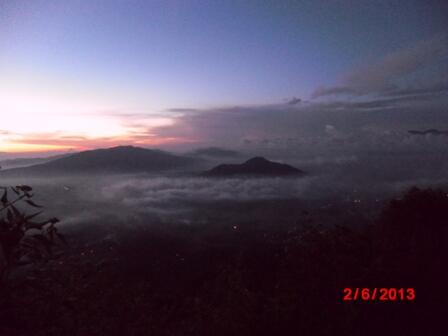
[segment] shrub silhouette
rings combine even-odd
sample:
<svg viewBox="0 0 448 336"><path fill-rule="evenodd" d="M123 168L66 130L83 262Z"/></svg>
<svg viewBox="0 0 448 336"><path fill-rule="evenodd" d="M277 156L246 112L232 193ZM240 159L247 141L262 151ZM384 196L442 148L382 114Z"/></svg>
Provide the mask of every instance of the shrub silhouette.
<svg viewBox="0 0 448 336"><path fill-rule="evenodd" d="M422 271L427 275L433 277L432 271L438 271L447 252L448 206L448 195L441 190L427 189L423 190L413 187L400 199L392 200L382 213L377 229L375 238L376 248L376 262L382 266L390 274L399 272L405 277L418 271Z"/></svg>
<svg viewBox="0 0 448 336"><path fill-rule="evenodd" d="M53 255L53 248L57 238L61 241L65 241L63 236L57 230L55 224L60 221L56 218L52 218L42 221L35 220L43 211L39 211L28 215L20 209L20 205L24 205L35 208L43 208L32 200L33 197L32 188L26 185L21 185L13 187L0 187L4 191L0 201L1 205L0 210L0 245L0 285L5 281L12 270L19 266L44 261L49 257ZM10 201L8 191L14 193L14 198Z"/></svg>

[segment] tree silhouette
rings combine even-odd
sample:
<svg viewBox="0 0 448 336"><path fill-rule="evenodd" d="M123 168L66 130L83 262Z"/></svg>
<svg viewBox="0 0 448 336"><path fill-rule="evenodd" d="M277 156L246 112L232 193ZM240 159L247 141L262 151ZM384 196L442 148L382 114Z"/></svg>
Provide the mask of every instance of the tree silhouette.
<svg viewBox="0 0 448 336"><path fill-rule="evenodd" d="M414 269L419 267L428 268L433 262L437 262L446 253L448 220L448 195L441 190L427 189L423 190L413 187L400 199L392 200L382 213L377 232L377 252L383 258L382 262L392 264L399 263L401 269L406 268Z"/></svg>

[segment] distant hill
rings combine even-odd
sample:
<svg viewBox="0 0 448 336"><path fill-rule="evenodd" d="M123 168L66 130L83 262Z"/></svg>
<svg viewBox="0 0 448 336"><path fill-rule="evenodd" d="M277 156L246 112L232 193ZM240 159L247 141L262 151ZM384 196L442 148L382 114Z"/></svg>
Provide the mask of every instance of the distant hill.
<svg viewBox="0 0 448 336"><path fill-rule="evenodd" d="M41 175L64 174L99 173L124 173L153 172L162 171L189 166L195 163L195 159L175 155L159 150L153 150L130 146L120 146L114 148L90 150L81 152L45 163L22 168L11 169L3 171L1 175Z"/></svg>
<svg viewBox="0 0 448 336"><path fill-rule="evenodd" d="M66 157L70 155L73 155L73 153L69 153L71 154L63 154L46 157L28 158L23 158L5 159L0 161L0 167L3 169L9 169L23 167L40 164L55 160L61 158Z"/></svg>
<svg viewBox="0 0 448 336"><path fill-rule="evenodd" d="M305 174L304 172L296 168L286 164L283 164L270 161L262 157L255 157L241 164L225 164L219 165L203 173L203 176L215 177L238 176L300 176Z"/></svg>

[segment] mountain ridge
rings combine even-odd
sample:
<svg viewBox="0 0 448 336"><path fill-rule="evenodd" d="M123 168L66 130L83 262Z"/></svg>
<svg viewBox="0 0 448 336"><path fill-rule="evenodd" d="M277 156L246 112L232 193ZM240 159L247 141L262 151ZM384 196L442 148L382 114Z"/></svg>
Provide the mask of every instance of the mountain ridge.
<svg viewBox="0 0 448 336"><path fill-rule="evenodd" d="M97 149L79 152L71 155L44 163L20 168L14 168L3 171L1 175L8 174L15 175L36 174L40 175L90 173L128 173L151 172L164 171L189 166L197 161L193 158L180 156L156 149L148 149L140 147L128 146L117 146L117 147Z"/></svg>

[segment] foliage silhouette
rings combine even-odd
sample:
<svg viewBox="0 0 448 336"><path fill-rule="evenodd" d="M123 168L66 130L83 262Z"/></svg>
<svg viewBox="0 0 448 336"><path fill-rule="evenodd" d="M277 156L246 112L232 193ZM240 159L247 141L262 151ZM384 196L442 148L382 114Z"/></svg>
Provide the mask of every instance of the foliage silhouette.
<svg viewBox="0 0 448 336"><path fill-rule="evenodd" d="M13 187L0 187L3 192L0 201L1 205L0 212L0 285L7 280L10 273L19 266L35 263L43 262L54 254L53 248L58 240L65 243L65 238L59 233L55 225L60 221L56 217L41 221L35 219L43 212L40 210L28 215L22 210L20 204L24 204L28 207L37 208L43 208L32 200L34 195L30 186L22 185ZM10 200L11 193L14 197Z"/></svg>

